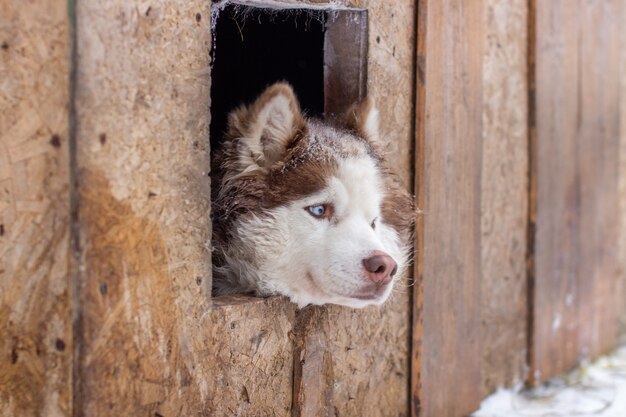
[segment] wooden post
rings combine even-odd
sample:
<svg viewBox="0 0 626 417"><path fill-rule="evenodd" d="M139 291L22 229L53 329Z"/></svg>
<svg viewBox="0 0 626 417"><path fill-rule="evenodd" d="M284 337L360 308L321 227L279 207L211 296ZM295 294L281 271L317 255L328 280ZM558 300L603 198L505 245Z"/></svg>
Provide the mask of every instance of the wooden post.
<svg viewBox="0 0 626 417"><path fill-rule="evenodd" d="M528 106L527 51L528 0L517 0L504 2L497 0L485 0L483 83L483 125L482 129L483 149L481 202L482 304L483 377L483 397L502 386L511 386L525 379L527 353L527 276L526 271L528 200Z"/></svg>
<svg viewBox="0 0 626 417"><path fill-rule="evenodd" d="M419 206L424 212L417 229L415 304L414 310L412 411L414 416L460 416L468 414L477 408L481 399L481 306L480 232L482 131L482 79L483 7L481 1L468 2L420 0L418 4L417 106L416 185Z"/></svg>

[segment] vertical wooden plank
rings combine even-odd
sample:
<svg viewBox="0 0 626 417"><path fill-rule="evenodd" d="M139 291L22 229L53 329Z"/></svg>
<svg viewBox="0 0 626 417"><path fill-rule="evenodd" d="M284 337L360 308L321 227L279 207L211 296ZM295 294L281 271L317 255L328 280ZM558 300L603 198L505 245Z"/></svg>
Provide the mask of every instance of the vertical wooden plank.
<svg viewBox="0 0 626 417"><path fill-rule="evenodd" d="M536 213L532 216L535 221L533 313L533 323L531 343L531 381L539 381L566 370L567 366L576 361L575 330L576 314L575 307L579 302L576 288L576 270L578 223L579 180L576 174L576 155L574 145L576 135L579 68L578 45L578 19L579 9L566 1L536 2L535 90L536 138L531 157L535 160L537 191Z"/></svg>
<svg viewBox="0 0 626 417"><path fill-rule="evenodd" d="M297 386L294 407L296 415L309 416L327 415L344 416L404 416L408 414L410 313L410 282L406 276L397 285L389 301L383 306L356 310L337 306L311 307L310 311L298 318L298 337L295 360L298 365L295 369ZM369 34L367 92L374 97L380 113L381 129L390 162L409 187L412 180L412 134L415 7L414 0L371 1L359 0L350 3L355 7L368 8ZM304 369L297 370L300 363Z"/></svg>
<svg viewBox="0 0 626 417"><path fill-rule="evenodd" d="M424 164L416 167L416 188L423 187L423 203L424 218L418 233L423 234L419 248L423 252L418 260L416 288L418 319L414 347L421 349L421 357L412 365L422 367L413 371L415 382L413 406L414 416L463 416L475 410L481 399L481 329L480 208L481 204L482 106L483 2L431 1L418 2L420 35L426 38L418 41L418 90L417 117L418 122L417 149L424 154L415 158Z"/></svg>
<svg viewBox="0 0 626 417"><path fill-rule="evenodd" d="M594 2L582 1L575 6L566 1L536 3L536 93L535 97L536 137L532 156L535 160L537 188L534 265L533 324L531 339L531 382L539 382L561 373L574 366L582 359L594 357L616 346L618 315L617 225L618 220L619 90L615 87L619 82L619 1Z"/></svg>
<svg viewBox="0 0 626 417"><path fill-rule="evenodd" d="M209 54L211 43L210 2L128 1L118 0L106 2L88 0L77 2L76 123L76 177L78 201L79 267L76 378L75 383L76 415L222 416L247 415L289 416L291 407L292 347L289 336L294 322L294 307L284 299L226 299L213 302L210 298L211 284L209 162L210 69Z"/></svg>
<svg viewBox="0 0 626 417"><path fill-rule="evenodd" d="M619 201L618 197L619 169L619 128L620 108L619 103L620 63L619 58L620 34L623 29L620 10L621 0L585 1L581 2L580 73L581 79L577 162L581 182L580 231L581 244L579 278L581 296L586 296L580 306L579 317L580 329L579 356L594 358L616 347L618 331L619 308L623 301L618 293L618 247Z"/></svg>
<svg viewBox="0 0 626 417"><path fill-rule="evenodd" d="M503 2L496 0L485 0L485 45L483 67L483 150L481 202L482 220L481 230L482 272L483 396L501 386L510 386L525 379L527 355L527 285L526 266L528 202L528 113L527 50L528 0L518 0Z"/></svg>
<svg viewBox="0 0 626 417"><path fill-rule="evenodd" d="M69 285L69 199L68 119L70 42L66 0L50 0L32 2L1 0L0 6L0 280L0 416L68 416L72 415L71 368L72 344L71 305Z"/></svg>
<svg viewBox="0 0 626 417"><path fill-rule="evenodd" d="M209 243L208 122L209 106L208 54L210 38L209 5L197 1L176 5L162 1L145 4L135 1L81 1L76 3L77 29L76 107L77 176L79 239L79 310L77 328L76 414L82 416L106 414L121 415L164 414L164 410L176 410L176 414L191 414L204 401L210 379L204 375L196 344L203 311L208 309L211 280Z"/></svg>
<svg viewBox="0 0 626 417"><path fill-rule="evenodd" d="M626 300L626 31L621 31L621 41L620 54L621 63L620 106L621 110L620 127L620 171L619 178L620 184L619 188L620 202L620 206L619 210L621 219L619 253L621 256L621 270L622 300ZM621 326L620 333L622 340L626 340L626 301L622 301ZM622 21L626 21L626 1L622 0L621 5Z"/></svg>
<svg viewBox="0 0 626 417"><path fill-rule="evenodd" d="M324 44L324 112L326 117L343 114L354 103L354 99L363 99L366 94L368 45L367 40L368 27L367 10L362 10L344 11L328 11Z"/></svg>
<svg viewBox="0 0 626 417"><path fill-rule="evenodd" d="M426 97L426 81L427 36L428 2L424 1L416 3L417 10L416 33L416 48L415 87L416 91L415 104L415 129L414 186L416 207L420 212L416 219L415 230L414 265L414 282L412 306L412 322L411 347L410 412L412 417L420 417L424 415L424 354L423 350L424 332L424 288L423 284L424 272L424 216L422 211L425 206L425 131L426 113L425 109Z"/></svg>
<svg viewBox="0 0 626 417"><path fill-rule="evenodd" d="M275 297L261 299L246 297L221 297L214 301L213 310L198 325L205 331L193 341L199 362L194 365L202 368L202 375L208 384L202 386L203 394L202 401L193 405L193 413L185 414L172 407L168 410L163 410L162 415L198 415L214 417L246 416L291 417L293 386L293 334L295 330L295 308L285 297Z"/></svg>

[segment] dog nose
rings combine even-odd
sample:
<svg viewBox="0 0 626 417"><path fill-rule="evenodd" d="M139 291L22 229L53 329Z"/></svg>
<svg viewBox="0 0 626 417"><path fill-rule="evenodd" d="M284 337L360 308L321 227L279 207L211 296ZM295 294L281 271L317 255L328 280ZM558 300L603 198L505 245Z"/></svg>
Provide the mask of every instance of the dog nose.
<svg viewBox="0 0 626 417"><path fill-rule="evenodd" d="M397 272L397 264L389 255L383 252L374 252L372 255L362 261L366 271L366 275L369 280L378 285L384 285L390 282L392 278Z"/></svg>

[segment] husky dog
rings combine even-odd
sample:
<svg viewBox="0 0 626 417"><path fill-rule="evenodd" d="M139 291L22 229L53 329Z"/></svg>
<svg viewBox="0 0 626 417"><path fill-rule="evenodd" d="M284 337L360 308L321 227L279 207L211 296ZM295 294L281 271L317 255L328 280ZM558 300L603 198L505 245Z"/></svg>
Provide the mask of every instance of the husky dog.
<svg viewBox="0 0 626 417"><path fill-rule="evenodd" d="M394 278L400 277L406 269L409 257L411 230L415 215L411 198L398 179L386 166L381 153L378 112L369 98L356 104L335 125L303 116L292 88L283 82L268 87L250 106L243 106L230 113L225 143L214 159L213 225L214 269L214 295L251 292L259 296L286 295L301 308L307 305L331 303L358 308L384 302L391 294Z"/></svg>

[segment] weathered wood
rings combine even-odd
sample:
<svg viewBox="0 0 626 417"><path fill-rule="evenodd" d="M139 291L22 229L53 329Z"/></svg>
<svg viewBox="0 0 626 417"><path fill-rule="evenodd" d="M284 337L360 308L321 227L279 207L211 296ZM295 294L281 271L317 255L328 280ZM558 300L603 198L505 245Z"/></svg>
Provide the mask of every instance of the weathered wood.
<svg viewBox="0 0 626 417"><path fill-rule="evenodd" d="M619 278L618 271L618 246L619 202L617 191L619 180L619 140L620 96L618 87L621 79L620 68L620 34L623 29L621 8L622 0L611 0L600 2L581 1L581 31L580 50L581 64L580 75L581 79L577 157L581 189L580 222L581 226L580 279L580 292L587 297L580 307L580 353L584 356L595 358L615 348L617 344L619 309L624 301L617 292Z"/></svg>
<svg viewBox="0 0 626 417"><path fill-rule="evenodd" d="M203 375L208 383L208 391L205 395L205 405L197 404L197 414L212 416L267 416L274 417L291 415L293 378L293 334L295 322L295 308L284 298L252 299L240 296L241 304L224 298L214 302L214 308L207 323L200 323L207 331L196 342L195 348L202 353L201 362L196 365L204 368ZM186 415L173 410L162 415Z"/></svg>
<svg viewBox="0 0 626 417"><path fill-rule="evenodd" d="M620 130L620 172L619 176L620 180L619 192L620 198L620 206L619 211L621 215L620 242L618 252L621 256L620 263L621 268L620 272L622 277L621 286L622 284L622 300L626 300L626 31L621 30L621 70L620 109L621 107ZM622 301L621 326L620 334L623 340L626 340L626 301ZM622 1L622 21L626 21L626 3Z"/></svg>
<svg viewBox="0 0 626 417"><path fill-rule="evenodd" d="M50 0L35 2L2 0L0 6L0 273L0 416L72 416L71 385L72 327L71 323L69 273L69 202L68 115L70 43L66 1Z"/></svg>
<svg viewBox="0 0 626 417"><path fill-rule="evenodd" d="M326 116L339 115L345 112L354 102L354 97L361 99L366 96L368 42L367 36L368 20L367 11L363 10L328 12L324 40L324 112Z"/></svg>
<svg viewBox="0 0 626 417"><path fill-rule="evenodd" d="M417 143L416 189L423 189L419 202L424 212L424 218L418 229L418 248L421 252L416 268L413 375L414 379L412 407L415 416L463 416L475 410L481 399L481 293L480 246L481 168L482 143L481 136L482 104L483 6L481 1L467 2L421 0L418 4L419 14L418 66Z"/></svg>
<svg viewBox="0 0 626 417"><path fill-rule="evenodd" d="M569 0L536 3L536 92L534 105L536 114L536 138L532 153L536 165L533 173L536 177L537 189L534 257L533 325L531 339L531 382L540 382L574 367L581 359L594 357L614 347L617 335L619 296L618 292L617 244L618 204L617 196L619 141L619 61L620 1L590 2L582 1L574 8Z"/></svg>
<svg viewBox="0 0 626 417"><path fill-rule="evenodd" d="M76 98L76 178L78 199L79 255L77 343L75 393L75 415L190 415L222 416L243 415L289 416L291 401L292 351L289 333L293 328L294 308L284 299L234 301L221 300L215 304L210 300L211 281L209 163L209 97L210 3L198 0L180 3L163 0L149 3L118 0L109 2L87 1L76 2L77 26Z"/></svg>
<svg viewBox="0 0 626 417"><path fill-rule="evenodd" d="M335 306L316 308L298 319L299 339L295 362L304 361L301 372L296 365L296 382L300 371L303 378L296 388L298 394L294 399L294 413L304 416L330 415L339 416L403 416L408 415L410 312L409 280L405 278L398 283L390 300L381 308L373 307L362 310L356 310ZM409 186L412 180L412 85L413 81L415 6L413 1L399 0L381 2L364 0L351 2L354 7L368 8L369 32L367 92L374 97L380 112L381 129L387 153L393 166Z"/></svg>
<svg viewBox="0 0 626 417"><path fill-rule="evenodd" d="M298 312L298 321L295 334L294 369L293 417L329 417L335 415L334 405L334 388L333 357L328 342L327 334L330 330L328 311L325 307L310 306Z"/></svg>
<svg viewBox="0 0 626 417"><path fill-rule="evenodd" d="M526 266L528 202L528 129L527 36L528 0L519 0L504 2L497 0L485 0L485 45L483 67L483 150L481 204L482 217L481 236L482 268L483 396L500 386L510 386L525 379L527 339L527 293Z"/></svg>

